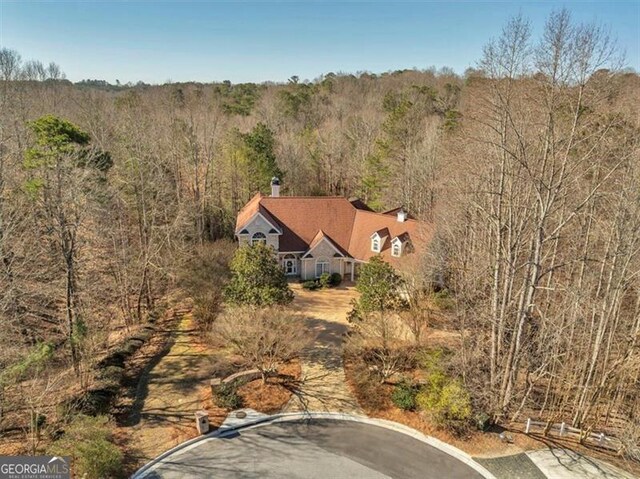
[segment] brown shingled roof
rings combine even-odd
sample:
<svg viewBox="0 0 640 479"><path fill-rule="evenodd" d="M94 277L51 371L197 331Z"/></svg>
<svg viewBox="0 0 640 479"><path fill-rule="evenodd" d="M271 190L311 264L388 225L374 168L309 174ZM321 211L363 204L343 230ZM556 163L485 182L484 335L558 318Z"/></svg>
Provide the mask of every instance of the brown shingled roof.
<svg viewBox="0 0 640 479"><path fill-rule="evenodd" d="M356 210L346 198L340 197L263 197L259 202L282 227L283 234L280 238L280 251L306 251L320 229L338 245L346 250L351 236L351 232Z"/></svg>
<svg viewBox="0 0 640 479"><path fill-rule="evenodd" d="M259 210L260 205L260 201L264 196L259 192L252 197L249 201L238 213L236 223L236 233L243 227L244 227L247 223Z"/></svg>
<svg viewBox="0 0 640 479"><path fill-rule="evenodd" d="M402 222L398 222L396 217L392 215L370 212L358 209L355 219L350 242L347 249L353 257L366 261L377 254L371 250L371 236L374 232L379 231L381 235L387 236L382 247L380 254L384 259L390 262L394 263L398 260L390 255L391 240L397 236L407 234L416 248L423 246L430 237L431 229L427 224L411 219Z"/></svg>
<svg viewBox="0 0 640 479"><path fill-rule="evenodd" d="M269 221L276 222L282 230L279 242L281 252L305 252L324 237L328 238L333 244L345 254L364 261L377 254L371 251L371 237L375 231L385 230L386 240L382 246L381 256L394 264L398 259L390 255L390 241L397 236L408 235L414 246L418 248L427 242L431 235L431 226L413 219L398 223L396 216L392 214L378 213L368 210L364 203L340 197L267 197L258 193L239 212L236 224L236 231L240 230L257 212L261 212Z"/></svg>

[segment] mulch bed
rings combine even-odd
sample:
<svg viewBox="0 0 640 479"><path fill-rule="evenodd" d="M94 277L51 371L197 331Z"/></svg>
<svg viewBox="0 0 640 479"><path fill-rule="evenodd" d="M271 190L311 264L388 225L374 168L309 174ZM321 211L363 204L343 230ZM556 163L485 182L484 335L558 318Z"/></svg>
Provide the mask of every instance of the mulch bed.
<svg viewBox="0 0 640 479"><path fill-rule="evenodd" d="M289 401L292 395L291 391L286 386L286 380L277 377L267 379L266 385L260 380L252 381L242 386L238 389L238 393L242 399L244 406L266 414L272 414L280 412ZM299 380L301 375L301 368L299 360L294 360L282 366L278 371L282 375L289 376L295 380Z"/></svg>

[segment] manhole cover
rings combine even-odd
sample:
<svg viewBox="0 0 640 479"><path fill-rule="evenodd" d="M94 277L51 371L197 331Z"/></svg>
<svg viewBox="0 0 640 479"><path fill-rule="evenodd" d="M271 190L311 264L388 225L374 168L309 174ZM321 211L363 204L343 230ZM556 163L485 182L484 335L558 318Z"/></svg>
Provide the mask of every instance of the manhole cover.
<svg viewBox="0 0 640 479"><path fill-rule="evenodd" d="M236 418L237 418L241 419L246 418L247 415L246 412L242 411L240 411L235 414Z"/></svg>

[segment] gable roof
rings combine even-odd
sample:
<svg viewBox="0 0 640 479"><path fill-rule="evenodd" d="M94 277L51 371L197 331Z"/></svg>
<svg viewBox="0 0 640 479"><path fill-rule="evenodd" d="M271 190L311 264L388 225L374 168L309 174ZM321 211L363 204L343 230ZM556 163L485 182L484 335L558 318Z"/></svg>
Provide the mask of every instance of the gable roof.
<svg viewBox="0 0 640 479"><path fill-rule="evenodd" d="M259 210L260 205L260 201L264 196L259 192L253 196L245 206L241 208L237 215L236 222L236 226L235 230L236 232L246 225L249 221Z"/></svg>
<svg viewBox="0 0 640 479"><path fill-rule="evenodd" d="M383 258L393 263L399 261L390 254L391 240L398 236L404 241L410 238L413 244L418 248L430 238L432 231L431 226L410 218L403 222L398 222L395 214L388 214L398 210L390 210L387 214L372 212L362 201L340 197L311 197L289 196L276 197L264 196L258 193L238 213L235 231L240 231L257 212L262 213L269 222L273 221L282 231L279 241L279 252L293 252L308 251L325 239L344 255L365 261L379 253L371 252L371 236L376 232L385 237L380 254Z"/></svg>
<svg viewBox="0 0 640 479"><path fill-rule="evenodd" d="M308 250L305 256L312 252L317 246L323 242L326 242L337 252L335 253L341 256L349 256L348 252L347 252L337 244L327 235L320 229L309 245Z"/></svg>
<svg viewBox="0 0 640 479"><path fill-rule="evenodd" d="M269 232L269 234L282 234L282 230L279 223L272 217L268 210L265 209L261 203L261 201L264 197L259 193L258 193L242 208L238 214L236 224L236 234L244 234L239 230L252 221L252 219L258 215L262 216L273 228Z"/></svg>

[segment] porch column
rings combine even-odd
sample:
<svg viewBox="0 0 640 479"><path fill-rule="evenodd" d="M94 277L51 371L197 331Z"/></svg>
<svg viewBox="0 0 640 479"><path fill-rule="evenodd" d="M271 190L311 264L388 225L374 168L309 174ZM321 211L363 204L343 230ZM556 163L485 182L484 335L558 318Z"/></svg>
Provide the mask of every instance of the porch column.
<svg viewBox="0 0 640 479"><path fill-rule="evenodd" d="M351 263L351 280L353 283L354 279L354 267L355 263L353 260Z"/></svg>

